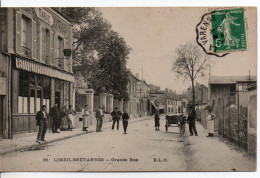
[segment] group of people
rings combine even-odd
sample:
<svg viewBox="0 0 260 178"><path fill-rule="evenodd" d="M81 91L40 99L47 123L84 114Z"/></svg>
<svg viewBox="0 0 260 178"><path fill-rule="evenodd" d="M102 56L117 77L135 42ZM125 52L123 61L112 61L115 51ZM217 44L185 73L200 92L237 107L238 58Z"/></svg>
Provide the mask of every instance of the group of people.
<svg viewBox="0 0 260 178"><path fill-rule="evenodd" d="M118 110L118 107L114 107L116 108L111 112L112 120L113 120L112 125L112 129L113 131L116 123L117 125L117 130L119 130L119 122L121 118L122 117L124 132L124 134L127 134L126 129L127 131L128 122L129 118L130 118L128 113L127 110L123 110L125 111L122 113ZM96 126L96 132L102 132L102 127L104 118L105 110L100 105L96 111L95 115L97 123ZM87 131L85 132L89 131L87 130L90 124L90 116L91 114L89 110L88 105L85 105L85 108L82 109L83 127L83 131Z"/></svg>
<svg viewBox="0 0 260 178"><path fill-rule="evenodd" d="M53 107L50 109L49 116L51 117L52 123L52 133L60 133L59 130L63 131L64 130L68 130L72 131L72 130L75 126L75 121L74 116L76 113L72 108L71 104L67 110L65 106L60 109L59 108L57 103L55 103ZM37 126L39 126L37 138L37 142L44 142L46 132L47 128L47 116L46 105L42 105L41 110L42 111L38 111L36 115Z"/></svg>
<svg viewBox="0 0 260 178"><path fill-rule="evenodd" d="M194 107L191 106L189 109L188 113L188 117L186 121L186 117L182 114L179 118L178 124L180 132L179 137L180 138L182 138L184 135L186 126L184 125L187 123L189 124L189 128L190 136L193 136L195 133L195 136L198 136L198 134L195 123L196 116L196 112L194 108ZM208 110L207 123L207 129L208 133L207 137L214 137L214 119L217 117L213 114L212 109L212 107L208 106L206 109ZM160 131L159 126L160 128L160 121L159 112L160 111L156 110L154 118L155 120L155 129L156 131Z"/></svg>
<svg viewBox="0 0 260 178"><path fill-rule="evenodd" d="M75 126L75 117L73 116L77 113L72 109L71 105L67 110L66 107L59 108L57 103L55 103L53 107L50 109L49 116L51 117L52 123L52 132L55 133L60 133L59 130L63 131L64 130L68 130L72 131L72 130ZM47 116L46 105L42 105L41 111L38 111L36 115L37 126L39 126L37 138L37 142L44 142L46 132L47 128ZM127 132L128 121L130 118L128 113L126 109L122 114L117 108L117 106L112 113L111 111L112 120L113 120L112 126L112 130L114 130L114 127L116 123L117 125L117 130L119 130L119 122L121 118L123 122L124 134L127 134L126 130ZM82 110L83 131L87 132L91 122L91 112L89 109L88 105L85 105L85 106ZM105 112L103 108L100 105L96 112L95 116L97 121L96 128L96 132L101 132L102 130L103 121Z"/></svg>

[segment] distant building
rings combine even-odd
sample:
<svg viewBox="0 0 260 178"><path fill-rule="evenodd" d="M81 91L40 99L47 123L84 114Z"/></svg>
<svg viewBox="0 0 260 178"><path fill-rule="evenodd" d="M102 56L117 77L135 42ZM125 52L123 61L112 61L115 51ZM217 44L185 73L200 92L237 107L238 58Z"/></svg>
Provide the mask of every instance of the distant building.
<svg viewBox="0 0 260 178"><path fill-rule="evenodd" d="M150 89L151 94L152 93L156 93L156 91L160 90L160 87L152 84L148 84L148 85Z"/></svg>
<svg viewBox="0 0 260 178"><path fill-rule="evenodd" d="M141 80L137 82L137 97L139 97L140 103L140 108L139 112L140 111L139 115L142 116L146 116L148 115L150 111L149 107L150 88L146 82L145 80Z"/></svg>
<svg viewBox="0 0 260 178"><path fill-rule="evenodd" d="M195 93L195 109L202 109L206 107L208 103L208 87L203 84L197 83L196 84L194 87ZM194 104L193 103L193 96L192 89L193 88L189 87L187 93L186 93L189 106L190 105Z"/></svg>
<svg viewBox="0 0 260 178"><path fill-rule="evenodd" d="M160 113L165 113L165 92L161 90L155 90L155 92L152 92L151 90L150 97L152 101L154 101L155 104L159 110Z"/></svg>
<svg viewBox="0 0 260 178"><path fill-rule="evenodd" d="M170 92L165 92L165 110L166 112L164 113L171 114L178 114L183 112L182 104L182 100L176 93Z"/></svg>

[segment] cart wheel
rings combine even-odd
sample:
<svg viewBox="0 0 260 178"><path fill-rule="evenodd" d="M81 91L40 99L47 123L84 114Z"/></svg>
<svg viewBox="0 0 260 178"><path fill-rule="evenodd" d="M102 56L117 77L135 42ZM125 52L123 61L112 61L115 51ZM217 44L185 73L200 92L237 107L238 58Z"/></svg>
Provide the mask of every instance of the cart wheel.
<svg viewBox="0 0 260 178"><path fill-rule="evenodd" d="M168 128L169 126L168 121L167 119L165 127L166 129L166 134L168 132Z"/></svg>

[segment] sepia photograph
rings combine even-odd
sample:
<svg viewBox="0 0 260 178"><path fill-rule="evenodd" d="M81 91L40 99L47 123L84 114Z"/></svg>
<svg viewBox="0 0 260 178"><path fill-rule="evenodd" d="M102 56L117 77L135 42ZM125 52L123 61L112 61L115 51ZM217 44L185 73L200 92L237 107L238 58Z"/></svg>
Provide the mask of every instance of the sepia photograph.
<svg viewBox="0 0 260 178"><path fill-rule="evenodd" d="M0 172L253 172L257 171L257 6L193 7L0 7L0 163Z"/></svg>

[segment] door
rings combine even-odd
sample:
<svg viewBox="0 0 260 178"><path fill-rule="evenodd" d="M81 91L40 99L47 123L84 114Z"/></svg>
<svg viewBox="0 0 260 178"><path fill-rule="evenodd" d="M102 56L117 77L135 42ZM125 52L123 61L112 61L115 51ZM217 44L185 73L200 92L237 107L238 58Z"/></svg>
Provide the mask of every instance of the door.
<svg viewBox="0 0 260 178"><path fill-rule="evenodd" d="M60 92L55 92L55 103L57 103L58 107L62 108L62 106L60 106Z"/></svg>

